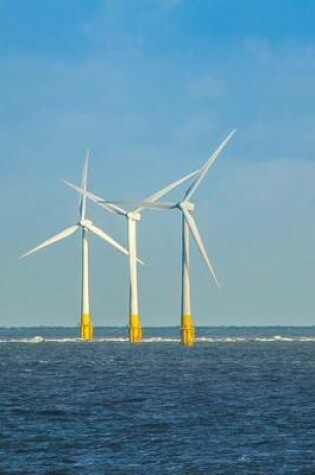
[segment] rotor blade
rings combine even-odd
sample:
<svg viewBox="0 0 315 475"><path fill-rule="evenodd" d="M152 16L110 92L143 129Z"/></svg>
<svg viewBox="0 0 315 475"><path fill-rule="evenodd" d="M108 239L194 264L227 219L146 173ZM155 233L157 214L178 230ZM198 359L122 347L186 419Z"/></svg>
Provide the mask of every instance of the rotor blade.
<svg viewBox="0 0 315 475"><path fill-rule="evenodd" d="M84 161L83 171L82 172L82 176L81 187L83 191L86 191L87 189L87 181L88 171L89 153L89 149L87 149Z"/></svg>
<svg viewBox="0 0 315 475"><path fill-rule="evenodd" d="M94 225L88 222L84 223L84 225L85 229L86 228L92 233L109 244L111 245L119 251L126 255L129 255L129 252L122 246L116 241L112 238L106 233L102 230ZM144 265L144 263L138 259L136 260L143 265Z"/></svg>
<svg viewBox="0 0 315 475"><path fill-rule="evenodd" d="M80 226L76 225L72 225L59 233L53 236L36 247L19 257L19 259L21 259L42 249L65 238L69 236L75 232L78 228Z"/></svg>
<svg viewBox="0 0 315 475"><path fill-rule="evenodd" d="M176 207L176 203L168 203L164 202L160 203L145 201L132 201L128 202L124 201L125 202L121 201L108 202L106 201L103 203L108 204L113 204L117 203L122 204L128 207L129 206L136 206L140 208L136 208L131 212L136 212L143 208L158 209L171 209L175 207Z"/></svg>
<svg viewBox="0 0 315 475"><path fill-rule="evenodd" d="M198 174L200 170L197 170L193 172L169 184L163 188L150 195L144 199L144 201L151 202L155 202L180 185L186 181L190 178ZM139 211L143 208L139 207L133 211Z"/></svg>
<svg viewBox="0 0 315 475"><path fill-rule="evenodd" d="M87 150L84 161L83 169L82 174L81 189L83 193L81 194L80 213L80 218L81 220L85 219L86 213L86 196L85 192L87 191L87 182L88 170L89 154L89 150Z"/></svg>
<svg viewBox="0 0 315 475"><path fill-rule="evenodd" d="M149 209L164 210L168 210L176 208L177 204L178 203L161 202L157 203L155 202L151 202L143 201L145 202L140 202L139 205L141 205L141 209L147 208Z"/></svg>
<svg viewBox="0 0 315 475"><path fill-rule="evenodd" d="M206 264L218 287L221 289L221 286L216 276L212 265L210 261L206 252L204 244L196 224L194 219L190 213L186 209L182 209L185 218L189 228L195 241L200 252Z"/></svg>
<svg viewBox="0 0 315 475"><path fill-rule="evenodd" d="M190 186L187 191L184 197L184 201L189 201L192 196L198 187L205 176L209 169L212 165L223 149L235 133L237 129L234 129L222 142L219 146L208 159L205 163L201 168L196 178Z"/></svg>
<svg viewBox="0 0 315 475"><path fill-rule="evenodd" d="M81 194L85 194L88 199L89 199L103 208L110 212L119 214L124 216L126 215L126 211L119 207L114 204L112 204L108 202L101 197L95 194L88 191L83 192L81 188L65 180L63 180L63 182L76 191Z"/></svg>

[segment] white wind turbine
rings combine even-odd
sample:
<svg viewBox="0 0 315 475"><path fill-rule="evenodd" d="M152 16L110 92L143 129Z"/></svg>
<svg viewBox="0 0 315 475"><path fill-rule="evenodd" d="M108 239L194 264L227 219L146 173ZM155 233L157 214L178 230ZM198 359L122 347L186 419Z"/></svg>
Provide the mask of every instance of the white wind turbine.
<svg viewBox="0 0 315 475"><path fill-rule="evenodd" d="M209 169L223 149L237 130L233 130L223 141L208 159L196 174L196 177L187 190L183 198L180 202L172 203L154 203L146 201L147 202L138 203L138 207L165 210L178 209L182 214L182 290L181 313L181 340L184 346L192 346L195 342L195 330L191 312L190 285L189 250L189 238L191 233L202 256L211 274L220 289L220 285L208 256L196 223L191 213L195 209L195 205L190 200L207 173Z"/></svg>
<svg viewBox="0 0 315 475"><path fill-rule="evenodd" d="M91 340L93 337L93 327L90 315L89 302L89 275L88 240L88 232L90 232L109 244L119 251L128 256L128 251L106 233L94 225L90 220L86 219L86 198L88 167L89 152L87 152L85 157L82 176L81 192L79 221L55 235L21 256L20 259L25 257L38 251L71 235L81 228L82 230L82 282L81 305L81 329L80 336L85 340Z"/></svg>
<svg viewBox="0 0 315 475"><path fill-rule="evenodd" d="M137 263L137 224L140 220L141 216L140 212L145 206L138 206L130 211L127 211L116 204L105 200L99 196L95 194L85 190L67 181L64 182L78 192L82 194L106 210L113 213L123 216L127 219L128 237L129 265L129 342L140 342L142 339L142 331L139 313L138 290ZM173 182L149 196L144 201L146 204L155 202L164 196L178 186L197 174L200 171L198 170Z"/></svg>

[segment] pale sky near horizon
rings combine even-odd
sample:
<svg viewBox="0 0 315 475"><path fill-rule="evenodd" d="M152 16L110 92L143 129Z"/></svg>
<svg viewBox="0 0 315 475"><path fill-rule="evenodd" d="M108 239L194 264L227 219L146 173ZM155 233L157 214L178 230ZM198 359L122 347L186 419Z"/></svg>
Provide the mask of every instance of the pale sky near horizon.
<svg viewBox="0 0 315 475"><path fill-rule="evenodd" d="M35 325L76 325L80 316L80 238L78 234L22 261L17 261L18 256L78 219L78 196L60 182L64 177L79 184L86 147L91 151L89 182L90 190L110 199L140 199L173 180L197 168L231 129L237 128L236 134L212 168L194 197L196 221L223 287L223 291L217 290L192 241L191 256L192 312L197 325L314 325L315 303L315 155L315 63L314 2L289 0L158 0L59 0L43 2L39 0L0 0L0 114L2 207L0 302L0 326ZM180 312L180 213L144 211L139 228L139 257L147 262L139 272L140 314L143 325L178 325ZM95 325L126 325L128 310L128 271L126 259L92 236L90 242L91 283L91 312ZM88 212L93 222L126 245L126 221L89 205ZM166 199L175 200L185 192L183 186Z"/></svg>

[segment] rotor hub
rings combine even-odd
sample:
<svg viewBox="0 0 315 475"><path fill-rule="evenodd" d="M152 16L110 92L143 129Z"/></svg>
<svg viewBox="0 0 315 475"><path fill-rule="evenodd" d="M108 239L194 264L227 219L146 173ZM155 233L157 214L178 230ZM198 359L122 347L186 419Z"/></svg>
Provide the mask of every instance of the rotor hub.
<svg viewBox="0 0 315 475"><path fill-rule="evenodd" d="M186 201L185 201L183 202L182 202L178 204L178 208L182 210L184 209L188 211L194 211L195 207L194 203Z"/></svg>
<svg viewBox="0 0 315 475"><path fill-rule="evenodd" d="M83 219L79 221L78 225L83 228L87 229L89 225L92 225L92 221L91 220Z"/></svg>
<svg viewBox="0 0 315 475"><path fill-rule="evenodd" d="M135 212L129 211L127 214L128 219L130 219L134 221L140 221L141 216L139 212Z"/></svg>

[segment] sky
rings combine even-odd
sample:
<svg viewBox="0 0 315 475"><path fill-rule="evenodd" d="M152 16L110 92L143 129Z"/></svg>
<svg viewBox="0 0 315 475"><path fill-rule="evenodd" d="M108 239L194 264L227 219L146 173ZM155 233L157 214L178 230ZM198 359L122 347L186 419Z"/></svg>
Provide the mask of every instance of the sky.
<svg viewBox="0 0 315 475"><path fill-rule="evenodd" d="M64 325L76 326L80 317L80 238L78 234L22 261L17 261L20 255L78 219L78 196L61 182L64 178L79 184L85 149L90 148L89 189L108 200L138 200L200 166L225 136L235 127L238 131L211 169L194 196L196 221L223 288L216 287L193 242L191 246L192 313L197 326L226 325L313 325L315 310L315 187L315 38L314 27L315 5L312 0L242 0L40 0L0 0L0 130L1 148L0 171L2 198L1 221L0 326ZM179 212L164 213L145 210L139 225L138 252L147 265L139 270L140 316L144 326L178 325L180 316L181 270L181 225ZM90 242L90 283L91 313L95 325L126 325L128 316L128 260L92 236ZM91 204L87 212L92 221L126 246L126 221L108 214ZM169 195L168 200L179 200L185 191L185 186Z"/></svg>

